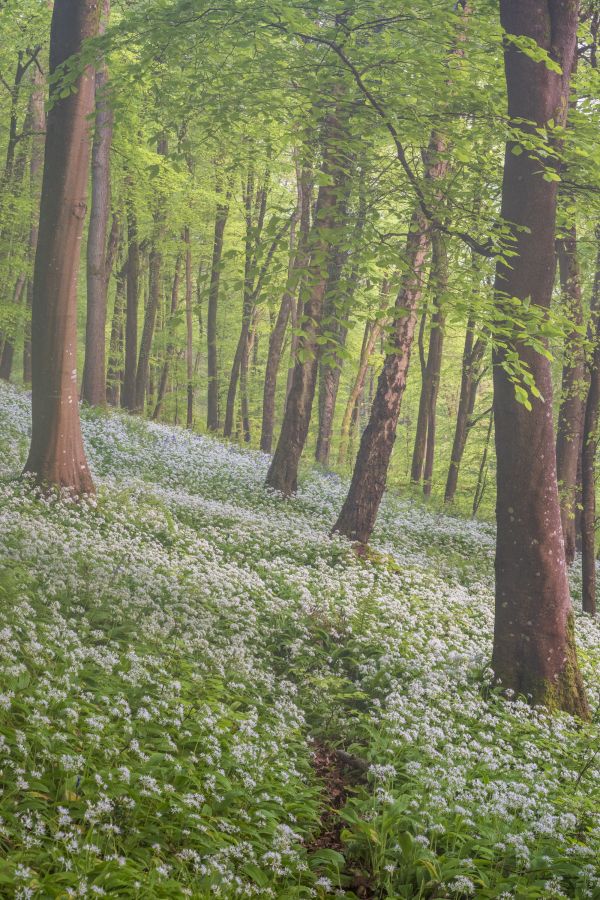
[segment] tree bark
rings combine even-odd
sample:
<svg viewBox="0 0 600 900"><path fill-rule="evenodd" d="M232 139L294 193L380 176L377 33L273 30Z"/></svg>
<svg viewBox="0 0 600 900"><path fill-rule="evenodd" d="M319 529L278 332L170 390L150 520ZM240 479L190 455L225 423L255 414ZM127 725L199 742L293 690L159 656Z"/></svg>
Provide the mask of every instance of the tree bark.
<svg viewBox="0 0 600 900"><path fill-rule="evenodd" d="M345 149L346 130L344 122L346 111L343 107L342 88L340 84L334 89L335 105L326 117L323 128L323 160L322 164L323 182L319 187L315 215L309 242L310 260L307 282L304 287L307 297L303 307L303 333L299 338L291 390L287 400L283 423L276 450L267 475L266 484L288 496L296 491L299 461L307 438L315 392L318 366L318 352L317 339L320 332L324 298L328 274L327 268L332 249L332 233L344 226L339 217L339 197L344 193L348 170Z"/></svg>
<svg viewBox="0 0 600 900"><path fill-rule="evenodd" d="M229 211L230 192L228 191L225 198L225 202L217 201L215 217L213 249L210 279L207 319L207 354L208 376L207 407L207 430L212 431L219 430L219 394L218 371L217 336L217 322L222 250L223 252L224 233ZM221 187L217 183L217 194L221 194Z"/></svg>
<svg viewBox="0 0 600 900"><path fill-rule="evenodd" d="M186 428L191 429L193 425L193 403L194 399L193 386L194 367L193 350L193 320L192 297L193 291L191 246L189 225L184 228L185 256L185 297L186 319L186 364L187 386L186 397L187 401L186 408Z"/></svg>
<svg viewBox="0 0 600 900"><path fill-rule="evenodd" d="M396 302L396 312L392 327L392 350L387 354L379 381L368 424L362 436L349 491L333 530L353 540L365 543L369 540L386 486L388 469L396 436L396 430L407 378L419 304L423 293L423 273L431 241L429 225L419 204L411 217L405 255L406 272L402 279ZM433 192L439 200L439 190L434 185L447 173L448 164L444 156L446 146L444 138L434 130L431 135L427 151L424 155L426 167L425 180L433 185Z"/></svg>
<svg viewBox="0 0 600 900"><path fill-rule="evenodd" d="M90 405L103 406L106 402L106 363L105 358L107 303L109 276L107 269L107 236L111 197L110 174L110 159L113 125L113 112L107 97L108 71L106 63L103 59L97 68L95 76L95 99L96 107L92 154L91 203L87 250L87 309L84 365L81 398ZM104 33L110 17L110 0L102 0L102 9L99 32Z"/></svg>
<svg viewBox="0 0 600 900"><path fill-rule="evenodd" d="M594 281L590 305L591 311L589 337L594 346L590 365L590 381L586 403L581 460L581 542L582 564L582 606L584 611L591 615L596 615L596 461L600 407L600 226L595 230L598 247Z"/></svg>
<svg viewBox="0 0 600 900"><path fill-rule="evenodd" d="M171 363L175 352L175 347L172 330L174 326L173 320L177 312L179 301L179 292L181 261L181 255L177 256L176 264L171 293L171 298L170 315L166 323L165 327L168 334L168 338L165 355L161 372L156 404L153 413L152 418L155 420L159 418L164 400Z"/></svg>
<svg viewBox="0 0 600 900"><path fill-rule="evenodd" d="M94 493L94 486L85 455L80 426L76 372L77 350L77 279L86 202L90 145L88 120L93 108L93 73L89 66L76 79L72 93L61 99L58 84L51 84L51 104L48 114L38 240L34 272L32 315L32 438L24 472L32 474L38 483L60 486L76 495ZM65 61L80 51L84 41L98 33L99 8L95 0L54 0L50 41L50 74L54 73Z"/></svg>
<svg viewBox="0 0 600 900"><path fill-rule="evenodd" d="M577 660L558 494L552 404L552 380L549 360L516 338L506 346L494 350L494 406L497 476L496 602L492 667L502 686L537 703L587 717L589 712ZM501 23L507 35L522 36L534 41L561 66L561 75L522 52L507 36L504 53L509 115L513 129L526 133L535 127L545 128L550 120L565 125L570 77L575 54L578 17L577 2L553 0L500 0ZM513 140L506 145L502 194L501 218L513 229L508 244L514 255L497 263L495 289L497 307L502 311L504 297L526 299L543 311L550 307L555 267L556 182L544 180L539 159ZM531 410L517 400L508 365L510 352L516 352L533 377L542 398L531 396Z"/></svg>
<svg viewBox="0 0 600 900"><path fill-rule="evenodd" d="M392 327L392 340L393 350L386 355L372 407L369 422L362 436L349 491L333 530L353 540L368 543L386 485L387 473L396 434L396 429L405 388L417 316L417 310L423 290L423 271L429 248L430 240L426 221L419 210L413 214L406 249L406 273L403 277L395 304L397 310Z"/></svg>
<svg viewBox="0 0 600 900"><path fill-rule="evenodd" d="M11 376L14 353L15 340L13 336L7 336L3 344L0 356L0 379L9 381ZM26 276L23 274L18 276L15 286L12 301L15 308L20 306L26 282Z"/></svg>
<svg viewBox="0 0 600 900"><path fill-rule="evenodd" d="M138 317L140 260L137 221L131 200L130 200L127 216L128 253L127 264L125 346L124 376L121 397L122 408L134 412L136 407L135 400L138 345Z"/></svg>
<svg viewBox="0 0 600 900"><path fill-rule="evenodd" d="M479 371L487 343L486 339L481 335L474 341L475 323L474 317L470 317L467 324L462 362L461 385L454 437L445 490L444 503L453 503L458 483L458 477L470 427L469 423L474 410L479 380Z"/></svg>
<svg viewBox="0 0 600 900"><path fill-rule="evenodd" d="M575 511L578 459L580 451L584 416L585 412L586 378L582 330L583 310L581 286L577 249L577 227L573 224L564 236L557 241L557 252L564 309L573 328L566 341L556 445L557 473L560 494L561 518L567 564L572 564L576 550Z"/></svg>
<svg viewBox="0 0 600 900"><path fill-rule="evenodd" d="M126 303L126 282L127 274L125 265L117 274L116 289L110 339L106 391L107 402L114 407L119 407L122 386L123 374L124 324Z"/></svg>
<svg viewBox="0 0 600 900"><path fill-rule="evenodd" d="M345 409L340 431L340 440L338 452L338 465L345 465L349 448L351 426L354 418L358 418L358 409L364 390L365 381L370 361L385 323L385 312L391 287L391 281L386 277L382 283L379 316L375 321L366 324L358 369Z"/></svg>
<svg viewBox="0 0 600 900"><path fill-rule="evenodd" d="M38 67L34 65L33 74L33 90L31 96L31 129L33 133L31 140L31 156L29 164L29 181L34 210L29 231L29 259L34 263L38 237L38 221L36 215L40 190L40 176L44 162L44 139L46 131L46 111L44 107L44 102L46 86L43 74ZM33 279L30 275L27 279L26 301L29 314L26 318L23 339L23 381L27 384L31 384L31 307L33 300Z"/></svg>
<svg viewBox="0 0 600 900"><path fill-rule="evenodd" d="M159 198L158 205L154 218L154 236L149 258L148 302L146 307L136 373L135 390L135 411L143 413L145 409L149 375L150 359L158 309L160 304L163 256L162 251L162 243L164 236L164 216L163 199ZM158 150L159 155L166 156L167 152L167 140L163 138L159 141Z"/></svg>
<svg viewBox="0 0 600 900"><path fill-rule="evenodd" d="M427 426L427 441L423 472L423 492L425 497L431 496L434 462L437 403L440 384L445 322L444 297L448 283L448 257L445 237L438 231L434 231L432 238L432 269L435 294L435 310L432 320L427 366L427 379L429 387L429 396Z"/></svg>
<svg viewBox="0 0 600 900"><path fill-rule="evenodd" d="M334 419L343 361L340 351L345 347L348 331L346 321L351 307L359 273L358 265L354 264L347 276L347 281L342 282L344 267L348 258L348 250L343 247L336 247L332 255L324 304L324 324L326 332L331 335L327 343L321 346L319 364L319 385L318 426L315 456L317 462L325 466L329 464ZM366 219L366 200L364 190L364 168L360 176L358 210L353 237L356 249L359 245ZM347 178L345 190L339 198L340 216L344 218L348 217L348 206L350 195L351 181ZM353 157L350 162L355 170L355 161Z"/></svg>

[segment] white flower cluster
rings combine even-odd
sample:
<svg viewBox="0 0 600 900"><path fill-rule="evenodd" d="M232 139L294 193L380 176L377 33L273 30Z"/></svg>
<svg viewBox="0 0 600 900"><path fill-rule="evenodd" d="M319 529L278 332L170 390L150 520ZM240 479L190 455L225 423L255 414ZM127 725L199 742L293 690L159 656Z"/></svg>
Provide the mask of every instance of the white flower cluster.
<svg viewBox="0 0 600 900"><path fill-rule="evenodd" d="M357 559L343 540L327 536L347 487L338 477L310 471L292 502L262 488L268 460L264 455L221 445L215 440L116 414L84 413L84 435L99 492L93 504L39 496L14 479L22 463L29 425L28 395L6 385L0 388L0 844L0 878L17 885L13 896L226 897L343 896L349 881L311 845L323 810L322 789L312 768L315 731L368 759L368 776L347 803L348 854L368 862L384 896L415 897L427 882L448 898L519 896L519 887L547 883L547 896L600 897L599 726L579 728L567 717L550 718L521 702L507 703L492 691L489 666L493 617L490 526L440 516L389 495L383 506L373 545L383 556L371 562ZM593 700L600 692L600 627L587 617L577 616L582 669Z"/></svg>

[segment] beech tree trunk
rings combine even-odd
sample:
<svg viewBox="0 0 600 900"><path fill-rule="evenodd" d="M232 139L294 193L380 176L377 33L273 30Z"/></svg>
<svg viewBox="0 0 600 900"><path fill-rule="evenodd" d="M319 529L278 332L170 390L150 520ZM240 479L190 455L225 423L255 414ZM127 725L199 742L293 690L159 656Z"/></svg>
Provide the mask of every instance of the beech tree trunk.
<svg viewBox="0 0 600 900"><path fill-rule="evenodd" d="M269 337L269 345L265 373L263 393L262 421L260 445L261 450L266 453L271 453L274 426L277 377L288 323L292 306L295 301L294 284L295 263L298 252L296 245L296 223L293 221L290 232L290 254L287 281L275 324Z"/></svg>
<svg viewBox="0 0 600 900"><path fill-rule="evenodd" d="M38 240L34 272L32 315L32 438L24 472L32 474L38 483L60 486L77 495L94 492L94 486L85 455L80 426L76 372L77 354L77 277L86 204L90 144L88 120L93 108L94 83L92 70L88 67L77 78L70 95L60 98L60 84L51 84L51 104L48 114ZM52 17L49 70L51 74L82 47L83 42L98 32L99 9L96 0L55 0Z"/></svg>
<svg viewBox="0 0 600 900"><path fill-rule="evenodd" d="M44 159L44 150L46 123L45 101L45 79L38 67L34 66L32 75L33 87L30 104L31 108L32 141L29 173L30 177L30 186L34 211L32 218L29 236L29 257L32 263L35 259L38 237L38 219L36 215L37 205L40 189L40 176ZM23 379L26 384L31 383L31 318L30 313L26 318L24 332L23 355ZM27 280L26 293L27 311L31 311L33 295L33 279L30 275Z"/></svg>
<svg viewBox="0 0 600 900"><path fill-rule="evenodd" d="M349 491L333 530L353 540L368 543L386 485L388 468L396 435L396 429L407 378L418 308L423 289L423 272L430 244L427 224L421 212L413 213L406 249L406 273L402 279L395 306L398 311L395 316L391 340L394 349L387 354L379 380L368 424L362 436Z"/></svg>
<svg viewBox="0 0 600 900"><path fill-rule="evenodd" d="M586 401L581 462L581 542L582 564L582 609L591 615L596 615L596 466L595 462L598 442L598 429L600 413L600 226L595 231L599 247L597 254L595 274L590 306L591 310L590 324L588 337L593 344L593 351L590 363L590 382Z"/></svg>
<svg viewBox="0 0 600 900"><path fill-rule="evenodd" d="M307 297L303 307L303 334L299 337L291 389L288 397L280 437L267 475L266 484L288 496L296 491L299 461L307 438L316 386L318 366L318 352L317 339L319 335L328 274L327 267L332 250L331 233L344 225L339 218L339 197L343 194L348 173L348 165L344 152L346 131L344 121L346 114L341 97L342 89L339 84L334 90L336 98L334 107L327 116L323 128L323 154L322 171L325 183L320 184L310 241L310 265L305 289Z"/></svg>
<svg viewBox="0 0 600 900"><path fill-rule="evenodd" d="M479 371L487 343L484 337L480 336L474 342L475 320L470 316L467 325L462 363L461 385L454 437L444 496L445 503L453 503L458 483L458 477L470 427L470 420L474 410L479 380Z"/></svg>
<svg viewBox="0 0 600 900"><path fill-rule="evenodd" d="M107 95L108 71L106 64L102 59L95 74L95 99L96 107L92 155L91 202L87 249L87 309L84 365L81 398L91 405L102 406L106 404L106 364L105 357L107 301L110 274L107 270L107 237L111 198L110 175L110 159L113 125L113 113ZM108 23L110 14L110 0L102 0L102 11L99 31L103 34Z"/></svg>
<svg viewBox="0 0 600 900"><path fill-rule="evenodd" d="M298 292L307 263L307 247L310 228L310 212L312 188L312 173L310 167L304 163L300 166L296 161L297 209L290 227L290 255L287 282L275 325L270 335L263 394L263 411L260 447L263 452L271 453L275 418L275 403L277 380L288 322L292 318L292 328ZM298 226L298 233L296 241L296 226ZM292 343L296 338L292 334Z"/></svg>
<svg viewBox="0 0 600 900"><path fill-rule="evenodd" d="M365 381L372 355L385 323L385 312L391 287L391 281L386 277L382 283L379 316L377 320L366 324L358 369L345 409L340 431L340 440L338 452L338 465L343 465L346 461L349 447L351 427L354 419L358 418L359 405L363 394Z"/></svg>
<svg viewBox="0 0 600 900"><path fill-rule="evenodd" d="M362 436L349 491L333 530L353 540L368 543L387 482L387 473L396 436L397 425L406 384L419 305L422 297L424 269L431 241L429 225L419 204L411 217L405 253L406 272L402 279L395 306L397 311L392 326L392 338L393 350L387 354L379 380L368 424ZM426 171L425 178L434 184L447 173L448 164L444 156L446 148L444 137L433 131L425 155ZM439 189L433 191L439 200Z"/></svg>
<svg viewBox="0 0 600 900"><path fill-rule="evenodd" d="M155 329L157 313L160 304L163 254L162 249L162 243L164 236L164 211L162 198L160 197L154 219L154 235L149 257L148 301L146 307L136 373L135 390L135 410L142 413L146 407L151 352ZM166 156L167 152L167 140L163 138L159 141L158 150L159 155Z"/></svg>
<svg viewBox="0 0 600 900"><path fill-rule="evenodd" d="M254 173L252 165L249 170L243 192L246 231L245 236L245 248L244 279L241 330L232 367L227 395L224 428L224 437L230 437L233 429L234 411L238 383L239 379L246 384L248 363L248 345L250 337L250 323L253 311L254 302L255 270L266 210L268 171L266 172L262 186L258 189L256 199L254 195ZM245 421L243 427L245 440L249 441L249 423ZM247 405L246 389L242 389L242 404ZM247 415L242 410L242 418L247 420Z"/></svg>
<svg viewBox="0 0 600 900"><path fill-rule="evenodd" d="M170 316L167 319L165 326L168 336L167 344L160 378L156 404L153 413L152 418L156 420L160 415L165 396L171 363L175 352L175 347L172 334L173 324L173 320L177 312L179 301L179 292L181 261L181 255L178 255L176 262L175 271L172 285L171 296Z"/></svg>
<svg viewBox="0 0 600 900"><path fill-rule="evenodd" d="M576 546L575 511L578 459L580 453L587 387L582 333L583 311L581 284L577 251L577 239L576 226L572 225L564 236L557 241L558 260L564 309L573 327L565 345L565 361L563 366L561 400L558 420L556 445L557 473L560 494L561 518L567 564L571 564L575 558Z"/></svg>
<svg viewBox="0 0 600 900"><path fill-rule="evenodd" d="M343 247L336 247L329 268L327 288L324 305L324 322L325 330L332 335L326 344L321 346L319 365L319 414L315 458L321 465L328 465L331 448L334 419L343 361L340 351L345 347L348 331L346 320L351 306L358 276L358 266L355 264L342 282L342 278L349 251ZM366 218L366 203L364 195L364 169L361 173L359 189L359 204L353 238L357 245L363 232ZM344 192L339 198L340 216L344 218L348 217L348 204L350 195L351 181L347 179ZM355 169L355 161L351 158L350 162Z"/></svg>
<svg viewBox="0 0 600 900"><path fill-rule="evenodd" d="M124 327L126 301L126 265L116 275L116 289L109 347L109 355L106 382L106 392L107 402L114 407L119 407L123 376Z"/></svg>
<svg viewBox="0 0 600 900"><path fill-rule="evenodd" d="M136 407L135 403L138 345L138 316L140 259L136 216L130 201L127 216L128 254L127 263L125 347L124 375L121 396L122 407L133 413Z"/></svg>
<svg viewBox="0 0 600 900"><path fill-rule="evenodd" d="M189 225L184 228L184 240L186 248L185 261L185 297L186 319L186 364L187 388L186 427L191 429L193 424L193 402L194 398L193 387L194 366L193 351L193 320L192 297L193 291L191 246Z"/></svg>
<svg viewBox="0 0 600 900"><path fill-rule="evenodd" d="M207 430L212 431L219 430L219 394L218 371L217 334L217 321L222 252L223 248L224 233L229 211L230 191L225 198L225 202L218 201L216 207L214 233L207 316L207 355L208 377L207 404ZM221 193L220 185L217 185L217 194Z"/></svg>
<svg viewBox="0 0 600 900"><path fill-rule="evenodd" d="M430 496L435 443L436 408L441 369L443 345L445 315L443 311L441 296L445 291L447 283L447 254L445 242L437 230L432 236L432 264L430 281L434 291L434 311L432 316L427 359L422 380L418 422L411 469L411 481L418 484L423 478L423 488L425 496Z"/></svg>
<svg viewBox="0 0 600 900"><path fill-rule="evenodd" d="M494 352L494 405L497 476L496 602L492 667L502 685L532 702L559 708L586 718L589 712L577 660L558 493L552 405L552 380L549 360L516 338L508 348L497 347ZM575 54L578 17L577 1L500 0L501 23L506 33L533 40L560 65L562 75L533 60L506 37L504 51L509 116L514 129L526 133L534 127L545 128L549 120L565 125L570 77ZM504 296L528 300L542 310L550 307L555 269L556 182L543 179L539 159L519 144L519 154L515 154L515 140L508 142L505 155L501 213L504 222L514 226L509 248L516 254L496 264L496 302L501 311ZM513 382L504 367L511 349L528 367L542 396L530 398L531 410L516 400Z"/></svg>
<svg viewBox="0 0 600 900"><path fill-rule="evenodd" d="M448 282L448 262L446 238L436 230L432 237L432 266L433 280L436 296L435 311L433 317L428 356L427 375L429 390L426 451L423 472L423 492L425 497L431 496L434 463L437 403L440 384L445 322L444 297Z"/></svg>

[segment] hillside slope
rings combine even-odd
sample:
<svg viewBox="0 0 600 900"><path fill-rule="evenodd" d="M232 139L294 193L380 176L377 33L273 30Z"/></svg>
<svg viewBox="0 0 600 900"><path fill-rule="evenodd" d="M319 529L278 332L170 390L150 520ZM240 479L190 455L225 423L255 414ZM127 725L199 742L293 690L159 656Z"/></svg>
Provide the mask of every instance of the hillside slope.
<svg viewBox="0 0 600 900"><path fill-rule="evenodd" d="M296 499L285 501L262 488L268 457L185 432L119 415L85 411L83 431L100 494L94 504L40 499L15 478L26 453L29 396L15 388L0 386L0 896L20 898L110 895L123 898L230 897L600 897L600 727L579 728L567 717L548 718L520 703L507 703L490 690L493 531L489 526L436 515L390 495L381 514L371 559L358 559L347 543L327 536L346 489L339 478L309 470ZM581 663L595 710L600 690L600 626L586 617L577 616Z"/></svg>

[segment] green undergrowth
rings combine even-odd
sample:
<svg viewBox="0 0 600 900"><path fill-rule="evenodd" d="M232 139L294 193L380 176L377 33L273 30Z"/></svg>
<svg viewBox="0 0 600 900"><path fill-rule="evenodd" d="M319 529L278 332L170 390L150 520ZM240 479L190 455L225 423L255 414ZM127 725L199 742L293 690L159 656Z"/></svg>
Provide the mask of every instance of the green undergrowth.
<svg viewBox="0 0 600 900"><path fill-rule="evenodd" d="M183 432L117 415L84 412L85 440L100 493L94 505L39 496L16 478L26 449L29 399L21 391L1 387L0 406L0 896L50 898L109 896L130 898L225 897L519 898L600 897L599 723L584 724L499 697L489 669L493 615L491 568L494 535L488 525L454 519L390 496L382 509L372 551L358 556L350 544L327 536L346 485L332 474L307 469L297 498L288 502L263 488L267 457ZM578 612L575 625L581 664L595 718L600 686L600 628ZM336 777L344 781L343 797L333 797L328 776L314 760L316 748L341 749L358 761L354 768L340 762Z"/></svg>

